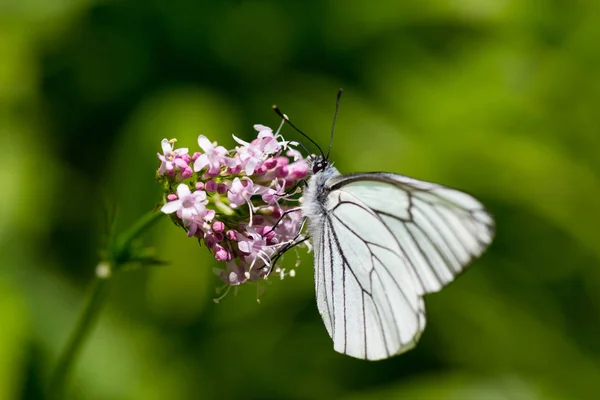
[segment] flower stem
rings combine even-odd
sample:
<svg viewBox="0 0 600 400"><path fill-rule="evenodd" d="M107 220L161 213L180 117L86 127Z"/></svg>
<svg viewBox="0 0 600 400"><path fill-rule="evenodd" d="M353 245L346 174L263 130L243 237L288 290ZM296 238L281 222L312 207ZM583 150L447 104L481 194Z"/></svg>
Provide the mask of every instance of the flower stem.
<svg viewBox="0 0 600 400"><path fill-rule="evenodd" d="M68 377L85 342L92 330L108 295L111 282L111 274L104 276L97 275L90 289L86 304L63 352L60 356L55 369L51 377L49 388L49 398L56 399L63 399ZM119 235L109 246L106 257L107 261L114 273L121 270L123 265L130 261L132 254L132 241L145 231L159 218L164 214L160 212L151 212L140 219L129 229Z"/></svg>
<svg viewBox="0 0 600 400"><path fill-rule="evenodd" d="M159 212L155 212L153 211L140 218L132 227L118 236L116 243L116 247L113 251L113 255L115 260L115 269L116 269L128 260L123 260L124 255L126 255L130 249L133 240L153 224L157 220L166 214Z"/></svg>
<svg viewBox="0 0 600 400"><path fill-rule="evenodd" d="M109 279L96 278L92 286L88 300L70 337L66 347L59 359L50 383L50 398L63 398L66 381L83 345L95 323L98 317L108 293L110 281Z"/></svg>

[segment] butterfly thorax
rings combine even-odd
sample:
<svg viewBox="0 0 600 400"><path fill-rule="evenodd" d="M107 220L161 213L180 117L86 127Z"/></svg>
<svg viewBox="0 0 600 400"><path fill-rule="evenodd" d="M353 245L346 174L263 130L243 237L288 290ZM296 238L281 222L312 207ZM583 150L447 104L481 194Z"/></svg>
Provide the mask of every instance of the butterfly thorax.
<svg viewBox="0 0 600 400"><path fill-rule="evenodd" d="M317 156L311 164L311 168L313 173L309 180L303 196L302 215L310 220L317 220L317 218L312 218L325 214L327 209L327 198L331 190L328 181L333 177L340 175L339 171L328 162L328 160L321 156Z"/></svg>

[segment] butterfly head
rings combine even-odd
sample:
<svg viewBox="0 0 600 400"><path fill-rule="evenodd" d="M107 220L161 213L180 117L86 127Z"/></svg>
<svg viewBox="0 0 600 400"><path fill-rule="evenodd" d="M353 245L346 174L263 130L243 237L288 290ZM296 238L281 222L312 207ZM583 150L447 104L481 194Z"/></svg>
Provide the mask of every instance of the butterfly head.
<svg viewBox="0 0 600 400"><path fill-rule="evenodd" d="M321 155L317 155L319 156L314 156L312 159L311 166L313 174L315 174L326 169L330 164L328 160L325 156Z"/></svg>

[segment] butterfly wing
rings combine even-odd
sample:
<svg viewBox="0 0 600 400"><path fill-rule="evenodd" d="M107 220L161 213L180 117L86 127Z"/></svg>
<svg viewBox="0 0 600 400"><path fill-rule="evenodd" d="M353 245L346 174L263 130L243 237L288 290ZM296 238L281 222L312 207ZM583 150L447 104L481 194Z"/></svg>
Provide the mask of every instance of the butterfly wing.
<svg viewBox="0 0 600 400"><path fill-rule="evenodd" d="M402 260L398 247L393 236L385 232L385 228L375 215L349 203L341 203L323 222L315 244L315 277L318 307L326 327L334 342L334 350L359 358L375 360L389 357L412 348L425 324L425 317L420 291L412 272ZM358 225L365 225L365 217L369 217L368 228L363 231ZM348 220L346 213L351 213L354 217ZM353 219L358 213L358 219Z"/></svg>
<svg viewBox="0 0 600 400"><path fill-rule="evenodd" d="M475 258L481 254L493 238L493 220L481 203L468 194L438 185L390 173L361 173L335 176L326 181L328 193L319 224L311 224L311 235L315 249L315 272L318 307L337 351L359 358L377 360L401 353L413 347L425 326L423 294L437 291L450 282Z"/></svg>
<svg viewBox="0 0 600 400"><path fill-rule="evenodd" d="M490 214L478 200L466 193L436 184L417 180L396 174L388 173L358 173L338 176L329 180L331 195L335 196L338 191L348 194L374 212L394 235L426 293L436 292L449 283L467 266L484 251L491 242L494 235L494 222Z"/></svg>

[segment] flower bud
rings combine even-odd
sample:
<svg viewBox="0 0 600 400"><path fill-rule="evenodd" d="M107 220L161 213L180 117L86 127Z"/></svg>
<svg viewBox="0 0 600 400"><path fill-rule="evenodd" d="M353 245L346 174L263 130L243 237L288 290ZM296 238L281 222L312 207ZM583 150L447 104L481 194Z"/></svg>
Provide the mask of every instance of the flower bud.
<svg viewBox="0 0 600 400"><path fill-rule="evenodd" d="M204 241L206 245L208 248L212 248L216 245L216 241L213 235L206 235L204 239Z"/></svg>
<svg viewBox="0 0 600 400"><path fill-rule="evenodd" d="M213 232L215 232L219 233L223 232L225 228L225 224L221 221L217 221L219 220L213 222L212 227Z"/></svg>
<svg viewBox="0 0 600 400"><path fill-rule="evenodd" d="M288 170L287 166L278 166L276 170L276 176L280 178L286 177L288 174Z"/></svg>
<svg viewBox="0 0 600 400"><path fill-rule="evenodd" d="M189 166L182 171L181 176L183 179L187 179L191 177L193 175L193 171Z"/></svg>
<svg viewBox="0 0 600 400"><path fill-rule="evenodd" d="M227 185L223 183L219 183L217 186L217 190L216 188L217 193L222 195L226 193L227 193L228 189Z"/></svg>
<svg viewBox="0 0 600 400"><path fill-rule="evenodd" d="M267 169L271 169L277 166L277 160L274 158L270 158L266 160L265 160L263 164L263 166Z"/></svg>
<svg viewBox="0 0 600 400"><path fill-rule="evenodd" d="M260 176L265 174L267 170L267 167L264 165L262 165L254 171L254 174Z"/></svg>
<svg viewBox="0 0 600 400"><path fill-rule="evenodd" d="M228 175L236 175L240 173L242 169L241 163L240 165L239 163L232 167L229 167L227 170Z"/></svg>
<svg viewBox="0 0 600 400"><path fill-rule="evenodd" d="M207 181L205 185L205 190L208 192L212 192L210 193L216 192L217 188L217 183L213 180L211 179Z"/></svg>
<svg viewBox="0 0 600 400"><path fill-rule="evenodd" d="M215 247L215 251L214 256L217 261L227 261L230 259L230 255L228 251L220 245L216 245Z"/></svg>

